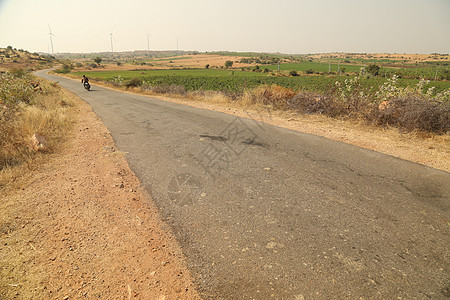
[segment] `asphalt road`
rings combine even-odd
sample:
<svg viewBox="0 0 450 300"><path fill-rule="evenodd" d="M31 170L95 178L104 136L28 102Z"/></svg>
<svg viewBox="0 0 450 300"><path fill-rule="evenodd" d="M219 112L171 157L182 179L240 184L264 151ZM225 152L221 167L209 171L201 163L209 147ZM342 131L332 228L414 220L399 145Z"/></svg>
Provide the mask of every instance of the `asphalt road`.
<svg viewBox="0 0 450 300"><path fill-rule="evenodd" d="M195 278L198 289L205 299L323 299L396 298L441 299L450 297L449 255L450 197L450 174L445 172L346 144L265 124L258 120L244 119L229 115L162 101L153 98L122 93L92 85L92 92L85 91L79 82L38 72L39 76L55 81L87 102L111 131L118 149L127 153L128 162L158 206L165 221L173 228Z"/></svg>

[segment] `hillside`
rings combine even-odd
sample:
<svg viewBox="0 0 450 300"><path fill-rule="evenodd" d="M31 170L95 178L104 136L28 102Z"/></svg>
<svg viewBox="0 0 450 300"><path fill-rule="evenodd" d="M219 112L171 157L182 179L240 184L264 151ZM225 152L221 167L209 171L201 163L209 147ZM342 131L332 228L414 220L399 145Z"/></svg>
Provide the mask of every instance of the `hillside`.
<svg viewBox="0 0 450 300"><path fill-rule="evenodd" d="M5 71L11 69L17 68L29 70L44 69L53 66L57 61L55 57L46 55L42 55L37 53L31 53L27 50L17 49L9 46L6 48L0 48L0 71Z"/></svg>

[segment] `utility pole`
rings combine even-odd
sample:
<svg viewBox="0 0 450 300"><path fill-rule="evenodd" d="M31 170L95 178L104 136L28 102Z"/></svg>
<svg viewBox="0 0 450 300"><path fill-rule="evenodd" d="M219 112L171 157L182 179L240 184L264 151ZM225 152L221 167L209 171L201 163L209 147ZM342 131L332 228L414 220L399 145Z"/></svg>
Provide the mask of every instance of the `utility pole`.
<svg viewBox="0 0 450 300"><path fill-rule="evenodd" d="M329 61L329 73L331 73L331 63Z"/></svg>
<svg viewBox="0 0 450 300"><path fill-rule="evenodd" d="M438 70L437 68L436 71L434 81L438 80L437 79L437 76Z"/></svg>
<svg viewBox="0 0 450 300"><path fill-rule="evenodd" d="M338 77L340 74L340 62L338 62Z"/></svg>
<svg viewBox="0 0 450 300"><path fill-rule="evenodd" d="M148 50L150 53L149 40L149 34L147 34L147 44Z"/></svg>

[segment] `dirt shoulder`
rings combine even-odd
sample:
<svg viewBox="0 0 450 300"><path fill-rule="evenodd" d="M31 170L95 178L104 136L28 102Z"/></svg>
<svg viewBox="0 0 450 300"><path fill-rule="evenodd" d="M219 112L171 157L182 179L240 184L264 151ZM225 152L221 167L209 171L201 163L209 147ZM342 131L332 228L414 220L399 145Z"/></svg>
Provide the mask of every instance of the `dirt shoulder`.
<svg viewBox="0 0 450 300"><path fill-rule="evenodd" d="M113 141L107 129L86 103L71 95L78 111L78 119L63 152L55 155L26 179L21 190L1 195L0 208L0 298L5 299L73 299L81 297L111 299L199 299L194 289L191 278L184 263L181 251L170 231L160 219L158 211L147 194L139 188L139 181L129 168L123 153L115 150Z"/></svg>
<svg viewBox="0 0 450 300"><path fill-rule="evenodd" d="M396 128L384 128L368 125L362 122L351 120L341 120L319 115L309 115L292 112L276 111L262 107L242 107L242 105L231 103L220 98L201 99L176 95L164 96L141 92L137 89L124 92L135 94L143 94L166 101L178 103L185 105L231 114L264 122L273 125L297 131L316 135L375 151L445 171L450 172L450 134L439 135L416 133L405 133ZM121 90L99 82L93 83L107 88Z"/></svg>

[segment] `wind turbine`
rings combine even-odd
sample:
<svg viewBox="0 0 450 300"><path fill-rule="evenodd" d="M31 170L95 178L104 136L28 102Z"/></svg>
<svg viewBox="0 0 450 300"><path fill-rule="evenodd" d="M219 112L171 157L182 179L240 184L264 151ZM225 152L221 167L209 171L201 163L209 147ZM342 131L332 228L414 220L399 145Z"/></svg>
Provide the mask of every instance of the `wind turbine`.
<svg viewBox="0 0 450 300"><path fill-rule="evenodd" d="M111 52L114 52L114 50L112 42L112 32L111 34L110 32L109 37L111 40Z"/></svg>
<svg viewBox="0 0 450 300"><path fill-rule="evenodd" d="M54 50L53 45L52 36L54 36L52 32L49 24L48 23L49 32L50 42L51 46L52 54L54 54Z"/></svg>
<svg viewBox="0 0 450 300"><path fill-rule="evenodd" d="M149 45L149 39L150 35L148 33L147 36L147 44L148 52L150 52L150 46L149 48L150 43Z"/></svg>

